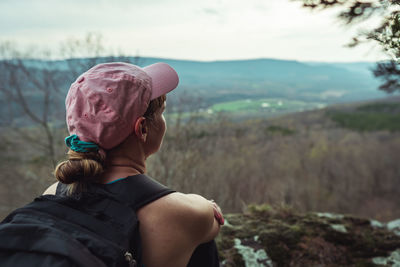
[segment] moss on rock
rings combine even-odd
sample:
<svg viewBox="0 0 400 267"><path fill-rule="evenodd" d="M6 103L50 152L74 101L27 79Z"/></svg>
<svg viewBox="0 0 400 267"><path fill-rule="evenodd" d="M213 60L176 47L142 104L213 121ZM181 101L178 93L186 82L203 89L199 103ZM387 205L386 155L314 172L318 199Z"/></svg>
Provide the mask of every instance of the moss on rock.
<svg viewBox="0 0 400 267"><path fill-rule="evenodd" d="M400 237L386 227L382 227L382 223L378 224L367 219L345 215L325 213L316 213L298 214L289 207L272 208L268 205L252 205L245 214L229 214L225 215L227 222L226 226L222 227L220 235L216 239L222 263L221 266L384 266L376 263L380 262L392 262L397 255L395 251L400 248ZM249 254L252 259L245 259ZM377 224L381 227L373 227Z"/></svg>

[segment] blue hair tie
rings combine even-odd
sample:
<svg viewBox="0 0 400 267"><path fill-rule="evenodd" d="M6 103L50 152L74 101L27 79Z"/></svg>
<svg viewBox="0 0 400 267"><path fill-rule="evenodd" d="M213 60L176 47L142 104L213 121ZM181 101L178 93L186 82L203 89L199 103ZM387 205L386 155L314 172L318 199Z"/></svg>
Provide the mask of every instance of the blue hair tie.
<svg viewBox="0 0 400 267"><path fill-rule="evenodd" d="M79 140L78 136L76 135L72 135L67 137L66 136L65 141L66 145L72 150L76 152L90 152L94 150L97 151L99 150L99 146L96 144L92 142L87 142Z"/></svg>

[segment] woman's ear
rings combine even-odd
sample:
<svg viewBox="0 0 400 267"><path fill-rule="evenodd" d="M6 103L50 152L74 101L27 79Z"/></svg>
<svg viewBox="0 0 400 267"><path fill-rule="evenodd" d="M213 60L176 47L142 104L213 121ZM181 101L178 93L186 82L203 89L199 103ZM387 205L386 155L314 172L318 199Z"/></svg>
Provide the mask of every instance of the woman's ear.
<svg viewBox="0 0 400 267"><path fill-rule="evenodd" d="M134 130L135 134L142 142L146 142L147 134L148 134L148 130L146 118L142 117L139 117L136 121L134 126Z"/></svg>

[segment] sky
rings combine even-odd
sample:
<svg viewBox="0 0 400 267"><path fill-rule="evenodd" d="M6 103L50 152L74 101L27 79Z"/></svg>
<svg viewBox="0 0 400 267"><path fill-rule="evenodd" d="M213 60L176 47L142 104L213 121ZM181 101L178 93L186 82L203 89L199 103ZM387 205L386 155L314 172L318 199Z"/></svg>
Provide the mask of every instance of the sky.
<svg viewBox="0 0 400 267"><path fill-rule="evenodd" d="M362 27L372 26L370 24L347 27L335 17L339 10L315 11L301 8L301 3L288 0L0 0L0 42L11 41L20 49L29 49L33 46L52 50L54 55L58 55L60 45L70 39L81 39L90 32L101 35L106 50L114 53L135 56L207 61L269 58L304 61L333 62L375 61L387 58L375 45L362 45L352 49L345 47Z"/></svg>

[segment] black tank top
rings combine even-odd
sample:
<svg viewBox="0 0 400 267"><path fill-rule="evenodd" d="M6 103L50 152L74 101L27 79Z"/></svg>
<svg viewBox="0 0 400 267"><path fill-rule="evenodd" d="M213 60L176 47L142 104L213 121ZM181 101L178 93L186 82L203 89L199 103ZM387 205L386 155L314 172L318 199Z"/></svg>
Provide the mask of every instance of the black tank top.
<svg viewBox="0 0 400 267"><path fill-rule="evenodd" d="M135 211L144 206L168 194L175 192L175 191L168 188L149 177L141 174L121 179L108 184L91 184L87 190L91 192L100 192L113 195L118 199L128 204ZM198 246L193 253L187 266L190 267L219 267L219 262L217 248L214 240L211 241ZM56 195L66 195L67 186L59 182L56 191Z"/></svg>

